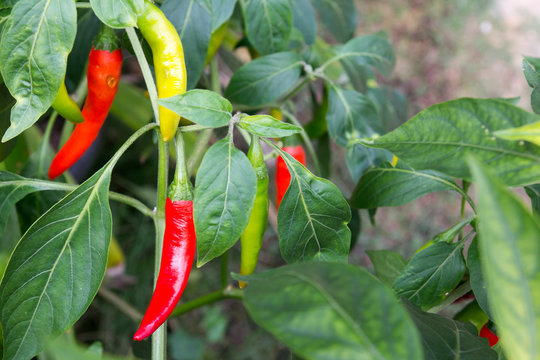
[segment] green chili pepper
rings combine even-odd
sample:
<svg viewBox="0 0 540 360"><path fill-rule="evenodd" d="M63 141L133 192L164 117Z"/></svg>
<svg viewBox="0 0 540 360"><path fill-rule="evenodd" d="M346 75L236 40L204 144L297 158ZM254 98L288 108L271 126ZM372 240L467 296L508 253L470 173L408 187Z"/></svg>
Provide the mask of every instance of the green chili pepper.
<svg viewBox="0 0 540 360"><path fill-rule="evenodd" d="M85 120L80 109L73 99L69 95L65 86L65 82L63 82L60 88L52 105L53 109L64 118L69 121L76 123L81 123Z"/></svg>
<svg viewBox="0 0 540 360"><path fill-rule="evenodd" d="M257 191L254 203L248 224L241 237L241 265L240 274L245 275L252 274L256 267L260 250L262 246L263 236L267 225L268 209L269 204L268 199L268 187L269 181L268 172L265 164L264 157L258 136L251 135L251 144L248 153L248 158L255 171L257 179ZM240 280L239 285L242 289L246 284Z"/></svg>

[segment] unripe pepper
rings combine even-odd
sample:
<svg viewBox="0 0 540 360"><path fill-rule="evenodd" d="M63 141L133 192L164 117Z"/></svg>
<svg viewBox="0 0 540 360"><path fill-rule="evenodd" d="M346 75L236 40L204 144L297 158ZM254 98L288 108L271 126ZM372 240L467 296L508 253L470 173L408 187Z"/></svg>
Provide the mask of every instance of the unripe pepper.
<svg viewBox="0 0 540 360"><path fill-rule="evenodd" d="M250 147L248 153L248 158L256 174L257 182L257 190L255 199L248 224L241 237L241 264L240 275L248 275L254 272L257 264L258 258L267 224L268 210L269 201L268 200L268 185L269 181L268 172L265 164L264 157L258 136L252 135ZM239 285L242 289L247 284L240 280Z"/></svg>
<svg viewBox="0 0 540 360"><path fill-rule="evenodd" d="M279 208L280 203L288 188L291 180L291 176L286 164L282 157L278 155L276 166L275 183L276 181L276 207ZM289 154L303 165L306 165L305 153L304 149L301 144L296 146L287 146L282 148L282 150Z"/></svg>
<svg viewBox="0 0 540 360"><path fill-rule="evenodd" d="M159 98L165 98L184 93L187 87L186 71L182 44L179 36L175 28L165 16L162 11L149 1L144 0L144 9L137 21L137 25L143 36L148 43L152 50L157 89ZM159 105L159 118L161 134L164 141L169 141L174 137L181 117L172 111Z"/></svg>
<svg viewBox="0 0 540 360"><path fill-rule="evenodd" d="M78 106L75 102L69 95L65 86L65 82L63 82L60 88L52 105L53 109L65 119L72 122L78 123L84 122L84 118Z"/></svg>
<svg viewBox="0 0 540 360"><path fill-rule="evenodd" d="M186 286L194 258L196 247L196 237L193 216L193 198L192 187L188 177L184 158L183 141L180 131L177 137L177 165L174 179L169 189L168 197L166 201L165 215L166 220L160 269L153 295L140 326L134 336L134 340L139 341L149 336L163 324L174 309L180 298Z"/></svg>
<svg viewBox="0 0 540 360"><path fill-rule="evenodd" d="M118 40L112 29L104 26L98 35L90 52L87 72L88 88L88 94L82 112L85 121L76 125L70 137L54 158L49 169L48 175L50 179L56 178L75 163L86 151L97 137L111 106L118 89L123 59Z"/></svg>

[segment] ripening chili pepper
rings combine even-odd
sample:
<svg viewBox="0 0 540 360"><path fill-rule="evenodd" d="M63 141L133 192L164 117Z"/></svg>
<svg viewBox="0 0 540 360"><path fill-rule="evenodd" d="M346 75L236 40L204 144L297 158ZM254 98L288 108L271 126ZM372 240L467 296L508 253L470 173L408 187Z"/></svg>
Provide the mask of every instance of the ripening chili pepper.
<svg viewBox="0 0 540 360"><path fill-rule="evenodd" d="M276 172L275 176L276 186L276 207L279 208L281 201L287 190L289 186L291 180L291 176L286 164L282 157L278 155L276 166ZM305 154L304 148L300 145L295 146L287 146L282 148L282 150L289 154L303 165L306 165Z"/></svg>
<svg viewBox="0 0 540 360"><path fill-rule="evenodd" d="M144 9L137 21L137 25L152 50L157 89L159 98L165 98L184 93L187 87L186 71L182 44L179 36L176 30L160 9L147 0L144 0ZM174 137L181 117L172 111L159 105L159 116L161 135L164 141L169 141Z"/></svg>
<svg viewBox="0 0 540 360"><path fill-rule="evenodd" d="M122 60L122 55L119 45L119 41L112 29L104 25L95 40L89 55L87 74L88 85L88 94L82 112L85 121L76 125L70 137L54 158L49 169L48 175L50 179L56 178L75 163L86 151L96 138L107 116L118 89L118 85L121 74Z"/></svg>
<svg viewBox="0 0 540 360"><path fill-rule="evenodd" d="M65 119L72 122L77 123L81 123L85 120L78 106L75 102L69 95L66 88L64 81L61 86L52 105L53 109Z"/></svg>
<svg viewBox="0 0 540 360"><path fill-rule="evenodd" d="M174 180L169 189L165 210L165 220L166 220L160 269L152 298L137 332L134 336L134 340L139 341L149 336L163 324L174 309L180 298L186 286L194 258L196 246L196 237L193 216L193 198L192 187L188 177L185 163L182 136L179 131L176 144L177 154L177 162Z"/></svg>
<svg viewBox="0 0 540 360"><path fill-rule="evenodd" d="M241 264L240 275L248 275L254 272L257 264L258 258L267 224L268 210L269 201L268 200L268 187L269 179L264 157L258 136L252 135L250 147L248 153L248 158L256 174L257 182L257 190L255 199L248 224L241 237ZM246 283L240 280L239 284L240 288L245 287Z"/></svg>
<svg viewBox="0 0 540 360"><path fill-rule="evenodd" d="M482 328L480 331L479 336L482 337L487 338L489 342L490 347L493 347L499 341L499 337L495 334L487 327L487 322Z"/></svg>

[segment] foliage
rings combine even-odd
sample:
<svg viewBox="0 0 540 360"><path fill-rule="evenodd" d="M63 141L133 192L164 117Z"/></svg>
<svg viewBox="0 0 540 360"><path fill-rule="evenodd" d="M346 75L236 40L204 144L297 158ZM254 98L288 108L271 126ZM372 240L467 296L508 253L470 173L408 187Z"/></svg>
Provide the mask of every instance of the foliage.
<svg viewBox="0 0 540 360"><path fill-rule="evenodd" d="M526 56L523 61L524 76L531 89L532 114L503 99L460 98L431 106L407 120L407 103L402 93L388 86L396 61L392 43L384 33L356 35L358 20L354 1L298 0L161 0L161 8L183 40L189 92L156 100L148 46L133 29L146 0L17 0L0 0L0 127L4 137L0 149L0 270L0 315L4 359L86 357L90 358L165 358L167 338L170 358L256 358L282 350L304 359L538 359L540 355L540 220L538 216L540 169L539 110L540 59ZM162 326L151 342L133 344L130 340L152 291L152 274L159 263L169 162L184 158L161 140L154 111L160 105L180 115L187 152L186 168L194 182L194 214L198 256L183 300L170 316L171 332ZM53 155L51 145L69 136L70 124L58 130L58 113L48 111L64 78L79 105L84 100L86 84L81 72L89 50L89 34L96 34L101 21L123 36L123 49L135 54L123 71L132 73L121 84L106 127L92 149L58 182L43 179ZM428 194L447 190L462 200L459 221L432 238L409 259L394 251L366 249L375 273L348 262L360 230L359 208L372 216L378 207L403 205ZM261 138L269 166L281 155L290 171L291 182L278 210L272 206L259 272L246 276L237 275L238 240L248 223L257 188L255 171L245 155L251 134ZM450 309L464 309L472 296L501 339L494 350L463 317L458 320ZM261 340L254 354L234 343L227 332L239 323L247 329L243 336ZM301 143L309 152L306 167L281 150L281 146ZM524 186L535 208L532 212L507 188ZM108 255L127 260L115 269L106 269ZM331 163L346 162L350 174L337 173ZM81 341L102 341L108 356L97 342L86 350ZM232 279L248 283L245 290L238 289ZM210 304L230 298L226 308ZM343 187L344 179L355 184L354 190ZM118 238L120 247L110 246L112 239ZM80 336L87 330L97 337ZM472 183L477 197L469 195ZM204 312L191 312L206 305Z"/></svg>

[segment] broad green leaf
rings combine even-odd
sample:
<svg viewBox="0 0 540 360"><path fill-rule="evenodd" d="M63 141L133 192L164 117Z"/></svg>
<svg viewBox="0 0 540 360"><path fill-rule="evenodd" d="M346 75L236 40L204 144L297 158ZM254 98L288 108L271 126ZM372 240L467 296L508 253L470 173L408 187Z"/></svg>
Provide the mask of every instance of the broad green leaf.
<svg viewBox="0 0 540 360"><path fill-rule="evenodd" d="M540 359L540 243L537 238L540 233L540 220L531 214L521 201L501 184L491 171L474 159L470 161L472 173L477 184L476 188L479 223L479 240L480 260L486 285L489 305L505 352L509 359L530 360Z"/></svg>
<svg viewBox="0 0 540 360"><path fill-rule="evenodd" d="M256 178L253 168L244 153L236 149L228 137L213 145L206 153L197 173L195 188L194 207L194 219L197 238L197 266L199 267L216 257L221 255L236 243L248 223L256 192Z"/></svg>
<svg viewBox="0 0 540 360"><path fill-rule="evenodd" d="M138 14L141 14L144 8L144 0L90 0L90 3L94 12L102 22L113 28L124 28L136 26Z"/></svg>
<svg viewBox="0 0 540 360"><path fill-rule="evenodd" d="M50 339L59 335L69 328L85 312L96 293L104 275L108 248L111 235L111 214L108 202L108 189L112 167L107 165L51 208L31 226L22 238L13 253L0 286L0 319L4 333L5 357L12 359L28 359L38 353Z"/></svg>
<svg viewBox="0 0 540 360"><path fill-rule="evenodd" d="M321 20L326 27L330 32L339 42L344 43L353 37L358 21L357 14L357 10L355 6L354 0L311 0L318 13Z"/></svg>
<svg viewBox="0 0 540 360"><path fill-rule="evenodd" d="M403 124L408 118L408 103L407 99L403 93L399 91L386 86L375 87L368 87L367 94L366 94L374 103L378 111L382 123L385 130L390 131Z"/></svg>
<svg viewBox="0 0 540 360"><path fill-rule="evenodd" d="M456 183L450 178L443 174L428 170L422 171L416 171L399 161L395 168L389 163L385 163L378 167L374 167L367 170L362 176L351 197L350 202L353 207L366 209L387 206L397 206L405 204L429 193L446 190L452 190L462 193L462 191Z"/></svg>
<svg viewBox="0 0 540 360"><path fill-rule="evenodd" d="M478 240L475 236L468 249L467 256L467 265L469 272L470 280L470 284L476 300L483 311L487 314L490 319L493 319L489 306L485 280L484 277L481 266L479 250L478 245Z"/></svg>
<svg viewBox="0 0 540 360"><path fill-rule="evenodd" d="M538 70L540 70L540 58L536 58L530 57L525 56L522 62L524 74L528 84L531 88L535 88L540 87L540 74Z"/></svg>
<svg viewBox="0 0 540 360"><path fill-rule="evenodd" d="M375 106L369 98L359 92L352 90L345 90L331 85L328 89L329 103L327 116L328 130L330 135L335 142L342 146L347 146L350 139L369 137L384 132L382 125Z"/></svg>
<svg viewBox="0 0 540 360"><path fill-rule="evenodd" d="M314 9L310 1L311 0L296 0L290 2L293 15L293 21L294 27L298 29L302 34L307 45L311 45L314 44L317 31L317 22Z"/></svg>
<svg viewBox="0 0 540 360"><path fill-rule="evenodd" d="M231 17L233 13L237 0L212 0L212 7L211 9L213 13L212 16L212 33L217 29Z"/></svg>
<svg viewBox="0 0 540 360"><path fill-rule="evenodd" d="M241 118L239 122L240 126L251 133L263 137L287 137L302 132L302 129L294 125L280 121L269 115L254 115L252 116L246 116Z"/></svg>
<svg viewBox="0 0 540 360"><path fill-rule="evenodd" d="M388 359L413 360L424 359L417 331L407 313L395 298L391 291L362 268L344 264L313 262L286 266L247 277L248 285L245 292L244 304L254 321L272 334L303 358L316 360L321 359Z"/></svg>
<svg viewBox="0 0 540 360"><path fill-rule="evenodd" d="M392 154L386 150L370 148L358 143L347 146L346 157L347 167L355 183L357 183L366 170L371 167L375 167L379 166L385 162L388 162L392 160Z"/></svg>
<svg viewBox="0 0 540 360"><path fill-rule="evenodd" d="M243 16L246 30L246 34L249 41L260 54L265 55L274 53L286 50L293 26L293 16L290 5L288 0L242 0Z"/></svg>
<svg viewBox="0 0 540 360"><path fill-rule="evenodd" d="M18 175L3 171L0 171L0 234L2 234L7 220L10 213L16 203L27 195L36 191L51 190L57 190L58 186L51 182L29 179L23 177Z"/></svg>
<svg viewBox="0 0 540 360"><path fill-rule="evenodd" d="M179 95L164 99L158 99L159 104L175 112L185 118L203 126L214 127L221 127L227 125L231 119L232 106L229 101L212 91L207 90L195 89Z"/></svg>
<svg viewBox="0 0 540 360"><path fill-rule="evenodd" d="M453 177L470 179L470 174L466 159L468 155L473 155L486 164L508 185L515 186L534 182L540 179L540 148L531 144L497 139L493 133L498 130L530 124L540 120L538 116L527 112L504 101L492 99L480 99L462 98L429 107L395 130L374 140L369 146L387 149L416 170L430 169L442 172Z"/></svg>
<svg viewBox="0 0 540 360"><path fill-rule="evenodd" d="M366 35L355 38L349 41L340 48L337 54L337 58L342 59L346 58L353 62L356 66L366 66L373 67L383 75L387 77L390 76L395 65L395 56L393 48L386 37L379 34L373 35Z"/></svg>
<svg viewBox="0 0 540 360"><path fill-rule="evenodd" d="M337 187L328 180L314 176L300 163L288 154L282 153L291 174L291 182L281 202L278 213L278 231L281 253L284 260L290 263L311 260L347 262L347 258L350 248L351 233L347 225L351 218L350 207Z"/></svg>
<svg viewBox="0 0 540 360"><path fill-rule="evenodd" d="M532 143L540 147L540 121L533 123L518 127L500 130L496 131L493 133L496 137L507 140L517 141L524 140Z"/></svg>
<svg viewBox="0 0 540 360"><path fill-rule="evenodd" d="M458 359L461 360L498 360L497 353L490 348L487 339L479 337L473 324L455 321L446 317L421 311L419 308L407 301L402 301L413 320L420 334L426 360Z"/></svg>
<svg viewBox="0 0 540 360"><path fill-rule="evenodd" d="M193 89L197 84L204 68L207 51L213 29L212 22L212 14L206 5L204 0L165 0L162 6L162 10L174 26L181 38L184 51L187 75L187 89Z"/></svg>
<svg viewBox="0 0 540 360"><path fill-rule="evenodd" d="M366 252L372 263L377 276L381 282L391 287L394 282L401 274L406 267L407 261L397 252L389 250L367 250Z"/></svg>
<svg viewBox="0 0 540 360"><path fill-rule="evenodd" d="M43 355L44 359L57 360L75 360L73 359L82 360L137 360L133 357L123 357L104 354L100 343L96 342L89 347L79 344L73 340L69 339L67 336L62 336L49 343Z"/></svg>
<svg viewBox="0 0 540 360"><path fill-rule="evenodd" d="M243 66L235 72L225 92L225 97L234 103L255 106L261 106L275 101L294 85L299 78L303 63L300 56L291 52L283 52L261 57Z"/></svg>
<svg viewBox="0 0 540 360"><path fill-rule="evenodd" d="M63 80L66 69L67 57L73 45L76 29L76 9L74 0L19 0L14 5L9 19L3 28L0 44L0 70L6 85L17 102L11 110L11 125L3 136L2 141L6 141L16 136L36 122L39 118L51 105Z"/></svg>
<svg viewBox="0 0 540 360"><path fill-rule="evenodd" d="M466 270L465 261L463 257L461 244L450 244L443 242L439 242L428 247L417 253L409 262L400 277L397 278L393 285L394 291L400 296L405 297L415 304L425 309L429 309L444 299L448 293L456 287L461 280Z"/></svg>

